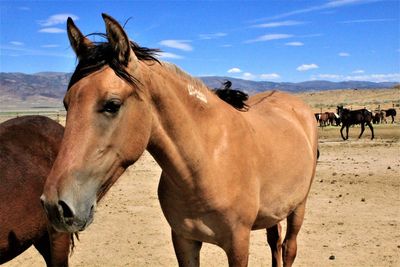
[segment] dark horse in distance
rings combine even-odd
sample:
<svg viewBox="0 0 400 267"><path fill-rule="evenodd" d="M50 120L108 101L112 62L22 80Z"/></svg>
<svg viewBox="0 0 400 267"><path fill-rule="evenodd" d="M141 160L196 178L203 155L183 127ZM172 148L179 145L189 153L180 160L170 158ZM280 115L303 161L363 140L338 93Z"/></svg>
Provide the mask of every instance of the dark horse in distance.
<svg viewBox="0 0 400 267"><path fill-rule="evenodd" d="M0 125L0 264L7 262L22 253L32 245L39 251L48 266L68 266L68 257L72 240L71 234L57 232L50 226L40 202L40 198L46 178L58 153L59 147L63 136L64 128L59 124L48 118L40 116L25 116L6 121Z"/></svg>
<svg viewBox="0 0 400 267"><path fill-rule="evenodd" d="M393 124L394 122L394 118L397 114L396 109L392 108L388 108L390 109L385 110L386 117L391 117L392 119L391 123Z"/></svg>
<svg viewBox="0 0 400 267"><path fill-rule="evenodd" d="M365 129L365 123L370 128L372 135L371 140L374 139L374 131L371 123L372 117L372 113L366 109L352 110L346 109L348 108L343 108L343 106L338 106L337 109L337 113L338 113L342 123L342 126L340 130L341 135L344 141L348 139L348 134L349 128L351 125L360 124L361 126L361 132L358 138L362 138L361 137ZM344 137L343 132L343 130L346 126L346 137Z"/></svg>

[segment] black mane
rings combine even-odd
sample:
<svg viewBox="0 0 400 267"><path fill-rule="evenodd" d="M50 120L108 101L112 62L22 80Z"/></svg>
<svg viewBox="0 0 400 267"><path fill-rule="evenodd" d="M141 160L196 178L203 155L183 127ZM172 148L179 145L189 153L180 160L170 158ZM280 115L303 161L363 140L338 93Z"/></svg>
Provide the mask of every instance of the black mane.
<svg viewBox="0 0 400 267"><path fill-rule="evenodd" d="M128 83L136 86L140 82L134 77L127 72L124 65L114 56L114 50L108 42L98 42L93 46L88 48L88 49L84 56L80 59L78 64L69 82L68 89L74 85L77 82L83 78L107 65L108 65L115 71L116 75L128 82ZM161 52L159 49L153 49L139 46L136 42L130 41L131 48L139 60L145 60L154 61L160 63L158 59L156 58L157 54ZM98 35L102 37L107 36L104 34L90 34L93 35Z"/></svg>
<svg viewBox="0 0 400 267"><path fill-rule="evenodd" d="M213 90L216 95L221 99L231 105L235 108L241 111L247 111L249 107L248 106L248 105L244 102L248 100L248 94L245 93L239 90L237 90L231 89L232 83L231 81L227 80L226 81L222 83L223 87L224 88L218 89L217 88Z"/></svg>

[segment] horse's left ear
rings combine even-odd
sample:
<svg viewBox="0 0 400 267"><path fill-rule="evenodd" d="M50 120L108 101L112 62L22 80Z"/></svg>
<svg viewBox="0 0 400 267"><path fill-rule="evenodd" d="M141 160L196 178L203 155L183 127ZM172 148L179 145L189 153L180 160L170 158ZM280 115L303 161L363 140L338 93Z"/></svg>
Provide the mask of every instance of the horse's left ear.
<svg viewBox="0 0 400 267"><path fill-rule="evenodd" d="M73 21L72 18L68 17L67 24L67 30L68 36L70 43L71 46L75 52L78 58L80 58L84 56L90 48L90 47L94 46L92 42L86 37L85 37L77 27Z"/></svg>
<svg viewBox="0 0 400 267"><path fill-rule="evenodd" d="M115 19L108 15L103 13L102 16L105 22L106 28L107 37L109 42L115 53L115 55L122 64L126 66L128 65L130 57L130 51L131 51L129 38L125 32L122 27Z"/></svg>

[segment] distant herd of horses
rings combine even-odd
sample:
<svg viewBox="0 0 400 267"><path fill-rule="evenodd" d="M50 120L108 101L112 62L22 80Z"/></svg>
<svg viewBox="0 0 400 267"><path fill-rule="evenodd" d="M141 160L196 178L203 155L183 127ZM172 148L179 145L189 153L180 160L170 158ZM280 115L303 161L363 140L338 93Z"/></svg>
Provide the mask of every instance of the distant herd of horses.
<svg viewBox="0 0 400 267"><path fill-rule="evenodd" d="M231 88L231 82L226 81L221 88L213 91L172 64L161 62L153 55L159 50L144 48L129 40L122 26L110 16L103 14L106 30L107 43L93 43L77 28L70 17L67 22L67 31L70 43L79 60L63 100L68 114L65 128L50 119L39 116L18 117L0 124L0 264L9 261L33 245L40 253L48 266L68 266L68 257L78 232L84 230L93 221L96 204L129 166L147 149L162 168L158 191L161 208L171 228L172 241L179 266L199 266L200 250L203 242L215 244L225 250L230 267L243 267L248 265L250 230L265 229L272 256L272 266L292 266L297 252L297 237L304 219L306 202L316 170L318 148L316 123L311 109L298 98L278 91L266 92L251 96ZM341 134L344 140L348 138L348 126L361 123L362 133L366 124L371 128L373 139L372 113L366 109L354 110L338 107L337 114L319 114L316 118L319 122L342 125ZM287 221L286 234L282 237L280 221ZM347 133L345 138L342 132L345 126Z"/></svg>
<svg viewBox="0 0 400 267"><path fill-rule="evenodd" d="M365 124L370 128L372 135L371 139L375 138L374 137L374 132L372 124L388 123L386 117L391 117L391 123L393 124L397 113L395 108L391 108L384 110L379 110L375 113L365 108L356 110L352 110L345 108L342 106L337 106L337 112L331 112L315 113L314 115L316 120L320 127L324 127L329 125L334 126L341 126L340 133L344 141L348 139L348 133L350 125L354 125L361 124L361 132L359 138L361 137L365 129ZM343 129L346 128L346 136L343 135Z"/></svg>
<svg viewBox="0 0 400 267"><path fill-rule="evenodd" d="M340 126L341 124L341 119L339 115L338 111L336 112L326 112L316 113L314 114L318 124L322 127L331 125L332 126ZM373 124L377 124L388 123L387 117L390 117L391 119L390 123L394 123L397 113L395 108L388 108L390 109L382 110L378 110L375 112L369 111L371 114L371 120ZM339 105L338 108L340 107Z"/></svg>

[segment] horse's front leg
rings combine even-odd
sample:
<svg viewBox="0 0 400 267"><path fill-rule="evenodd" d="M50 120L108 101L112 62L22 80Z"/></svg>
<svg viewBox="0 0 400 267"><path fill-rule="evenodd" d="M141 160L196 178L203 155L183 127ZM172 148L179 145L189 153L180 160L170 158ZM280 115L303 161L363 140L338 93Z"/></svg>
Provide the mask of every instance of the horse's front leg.
<svg viewBox="0 0 400 267"><path fill-rule="evenodd" d="M250 233L250 229L244 227L235 230L232 235L225 243L222 247L225 251L228 257L229 267L244 267L248 266L249 247Z"/></svg>
<svg viewBox="0 0 400 267"><path fill-rule="evenodd" d="M340 133L343 140L347 140L346 139L343 134L343 129L345 128L345 124L342 124L342 126L340 130ZM348 128L346 128L347 133L348 132Z"/></svg>
<svg viewBox="0 0 400 267"><path fill-rule="evenodd" d="M193 240L187 239L179 235L172 230L172 239L176 256L180 267L200 267L200 250L202 246L202 242Z"/></svg>
<svg viewBox="0 0 400 267"><path fill-rule="evenodd" d="M361 137L365 129L365 127L364 123L361 123L361 132L358 138L362 138Z"/></svg>

